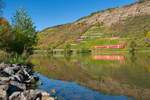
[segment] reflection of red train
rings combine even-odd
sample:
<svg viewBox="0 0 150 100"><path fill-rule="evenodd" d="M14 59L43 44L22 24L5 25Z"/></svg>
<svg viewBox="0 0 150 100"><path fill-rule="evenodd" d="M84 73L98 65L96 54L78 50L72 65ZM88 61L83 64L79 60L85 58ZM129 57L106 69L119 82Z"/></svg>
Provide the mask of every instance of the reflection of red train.
<svg viewBox="0 0 150 100"><path fill-rule="evenodd" d="M91 49L108 49L121 48L125 48L125 45L113 45L111 46L95 46Z"/></svg>
<svg viewBox="0 0 150 100"><path fill-rule="evenodd" d="M126 58L123 56L92 56L92 59L99 60L124 60Z"/></svg>

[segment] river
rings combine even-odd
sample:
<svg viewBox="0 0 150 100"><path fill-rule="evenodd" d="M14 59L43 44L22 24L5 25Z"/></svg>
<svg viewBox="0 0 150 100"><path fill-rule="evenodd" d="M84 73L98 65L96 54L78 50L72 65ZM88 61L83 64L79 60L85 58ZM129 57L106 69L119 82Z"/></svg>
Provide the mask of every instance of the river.
<svg viewBox="0 0 150 100"><path fill-rule="evenodd" d="M53 97L57 96L58 100L150 100L150 52L145 52L147 53L140 53L132 54L124 53L95 54L61 55L53 55L53 56L45 54L46 56L41 55L37 55L33 57L32 56L31 62L36 65L35 69L34 69L37 74L36 75L40 77L40 81L42 81L44 85L37 85L37 88L42 89L50 93L52 89L56 89L56 94L52 94Z"/></svg>

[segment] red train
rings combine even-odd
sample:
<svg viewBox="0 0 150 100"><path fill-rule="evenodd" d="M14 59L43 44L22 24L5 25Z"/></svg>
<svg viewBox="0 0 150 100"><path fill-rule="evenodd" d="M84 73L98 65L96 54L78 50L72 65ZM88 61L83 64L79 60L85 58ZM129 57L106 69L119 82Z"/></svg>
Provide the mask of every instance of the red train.
<svg viewBox="0 0 150 100"><path fill-rule="evenodd" d="M125 48L125 45L113 45L111 46L95 46L91 49L110 49L121 48Z"/></svg>

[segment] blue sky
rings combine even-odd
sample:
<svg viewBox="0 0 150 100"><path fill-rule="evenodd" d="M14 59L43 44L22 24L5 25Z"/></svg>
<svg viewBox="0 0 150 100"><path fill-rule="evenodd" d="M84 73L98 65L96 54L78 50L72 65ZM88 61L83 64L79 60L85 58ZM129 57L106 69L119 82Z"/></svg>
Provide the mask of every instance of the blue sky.
<svg viewBox="0 0 150 100"><path fill-rule="evenodd" d="M16 11L20 6L24 6L27 10L29 15L31 16L33 21L37 27L37 30L41 30L45 28L53 26L70 22L73 22L82 17L85 16L89 15L90 13L109 8L116 7L118 7L129 4L139 0L2 0L6 3L6 7L4 10L3 16L9 20L10 21L11 16L15 14Z"/></svg>

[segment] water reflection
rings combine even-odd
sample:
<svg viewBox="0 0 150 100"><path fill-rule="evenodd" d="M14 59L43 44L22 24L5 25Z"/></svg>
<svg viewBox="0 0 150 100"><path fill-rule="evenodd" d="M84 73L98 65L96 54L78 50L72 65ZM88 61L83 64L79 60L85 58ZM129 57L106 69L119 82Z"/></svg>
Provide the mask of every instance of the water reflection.
<svg viewBox="0 0 150 100"><path fill-rule="evenodd" d="M150 64L149 60L150 58L150 54L148 53L141 53L139 54L132 55L128 54L114 55L109 55L108 59L105 55L100 55L100 60L102 61L99 61L99 56L93 59L93 56L98 56L96 55L79 55L59 57L34 57L30 60L39 67L34 70L49 78L49 86L47 85L42 85L44 86L40 87L45 89L50 87L53 83L50 78L63 81L61 81L57 81L56 85L61 87L63 89L67 88L60 83L64 81L71 82L75 82L82 86L88 87L88 88L93 90L93 94L94 98L97 94L96 95L94 91L98 91L100 95L109 95L109 99L104 99L107 100L112 100L113 96L111 95L118 96L120 97L116 99L113 100L128 100L127 97L136 98L134 99L141 100L150 100L150 69ZM61 96L65 98L69 91L72 93L70 88L70 90L66 91L66 95L64 90L63 92L64 94ZM115 59L119 56L119 57L124 60L117 60ZM99 99L92 99L95 100L103 100L99 95ZM83 92L79 94L81 97L84 92ZM50 88L58 88L54 86ZM124 94L124 97L119 96ZM73 85L68 85L68 87L72 86ZM60 92L62 91L58 89L59 93ZM113 60L109 60L110 58L112 59L113 57ZM70 97L70 100L74 99ZM78 99L81 100L85 100L83 99ZM48 80L47 77L46 80ZM88 97L88 95L85 96ZM79 96L78 94L77 97Z"/></svg>
<svg viewBox="0 0 150 100"><path fill-rule="evenodd" d="M38 88L42 89L48 92L51 92L49 91L55 88L57 90L56 95L50 95L54 97L58 96L58 100L135 100L131 98L123 95L118 95L114 96L112 95L100 94L97 92L91 90L85 87L81 86L80 87L77 83L73 82L68 82L56 80L47 78L39 74L37 74L38 78L39 76L40 78L43 83L43 84L41 87L39 84Z"/></svg>
<svg viewBox="0 0 150 100"><path fill-rule="evenodd" d="M92 56L92 59L99 60L125 60L125 57L123 56L110 56L106 55L108 56L104 55L95 55L97 56Z"/></svg>

